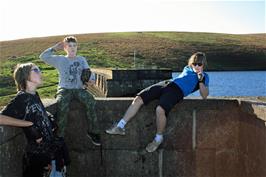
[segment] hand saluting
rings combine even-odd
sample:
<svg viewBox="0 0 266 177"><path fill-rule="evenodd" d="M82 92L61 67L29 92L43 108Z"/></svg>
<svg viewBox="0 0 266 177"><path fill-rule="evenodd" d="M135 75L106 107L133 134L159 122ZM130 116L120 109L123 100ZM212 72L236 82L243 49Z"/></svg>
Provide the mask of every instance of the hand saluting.
<svg viewBox="0 0 266 177"><path fill-rule="evenodd" d="M55 49L54 50L58 51L59 50L63 50L64 48L64 42L59 42L51 48Z"/></svg>

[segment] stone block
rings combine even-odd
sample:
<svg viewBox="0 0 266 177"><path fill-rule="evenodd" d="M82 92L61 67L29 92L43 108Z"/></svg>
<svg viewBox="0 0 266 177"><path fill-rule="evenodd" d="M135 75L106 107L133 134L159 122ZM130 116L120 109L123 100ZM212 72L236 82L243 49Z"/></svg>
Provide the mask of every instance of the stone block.
<svg viewBox="0 0 266 177"><path fill-rule="evenodd" d="M104 156L106 168L106 176L111 177L133 177L138 176L149 177L151 176L156 177L158 176L157 169L156 156L153 154L140 154L140 153L136 151L118 150L120 151L114 150L106 150Z"/></svg>
<svg viewBox="0 0 266 177"><path fill-rule="evenodd" d="M216 150L215 166L215 177L241 177L242 172L240 171L244 170L240 168L241 166L239 162L239 151L236 149L224 149L222 150Z"/></svg>
<svg viewBox="0 0 266 177"><path fill-rule="evenodd" d="M241 114L240 123L239 145L240 147L240 162L242 166L243 172L245 172L245 176L252 177L261 177L266 176L266 133L265 122L259 118L255 115L248 114L244 113Z"/></svg>
<svg viewBox="0 0 266 177"><path fill-rule="evenodd" d="M216 177L215 174L215 160L216 158L215 149L197 149L195 152L195 176L198 177Z"/></svg>
<svg viewBox="0 0 266 177"><path fill-rule="evenodd" d="M8 140L3 144L1 144L0 149L0 176L3 177L17 177L22 176L22 159L24 151L26 140L23 134L18 134Z"/></svg>
<svg viewBox="0 0 266 177"><path fill-rule="evenodd" d="M78 177L76 176L83 177L102 177L106 176L105 173L105 168L103 158L103 151L97 150L91 150L84 153L74 151L70 151L71 160L71 164L70 165L67 169L67 171L70 177Z"/></svg>
<svg viewBox="0 0 266 177"><path fill-rule="evenodd" d="M162 173L164 177L191 177L195 176L195 169L193 159L193 153L192 151L178 150L179 151L171 150L165 150L161 153L163 153L163 169ZM159 152L156 153L159 154Z"/></svg>
<svg viewBox="0 0 266 177"><path fill-rule="evenodd" d="M168 150L177 150L182 149L191 150L192 148L192 111L190 110L186 110L180 103L179 107L178 107L173 110L174 111L169 113L169 117L167 119L168 121L165 134L165 140L163 144L162 143L163 148L167 149Z"/></svg>

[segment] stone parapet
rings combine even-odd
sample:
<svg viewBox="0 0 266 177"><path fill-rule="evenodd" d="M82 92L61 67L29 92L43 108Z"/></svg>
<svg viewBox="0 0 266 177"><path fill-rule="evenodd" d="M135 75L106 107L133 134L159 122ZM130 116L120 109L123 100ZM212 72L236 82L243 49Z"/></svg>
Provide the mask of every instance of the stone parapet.
<svg viewBox="0 0 266 177"><path fill-rule="evenodd" d="M129 105L130 105L133 98L96 98L96 105L95 109L100 123L102 142L102 147L97 147L93 146L86 136L87 124L85 113L83 105L76 101L71 102L66 133L66 141L69 147L72 163L68 170L70 177L130 177L134 176L151 177L266 177L266 127L265 123L266 111L266 102L255 102L237 99L220 99L213 98L205 100L197 99L187 99L175 106L168 116L167 129L165 135L165 141L155 153L147 153L144 148L153 138L156 131L155 112L155 108L158 102L154 101L148 105L142 107L133 120L127 124L126 132L126 136L117 136L104 134L104 130L110 127L113 123L121 118ZM0 177L8 176L17 177L21 176L21 159L25 142L24 136L19 128L3 127L1 134ZM55 104L50 102L46 109L55 112Z"/></svg>
<svg viewBox="0 0 266 177"><path fill-rule="evenodd" d="M129 70L115 69L92 69L96 76L96 85L95 89L102 93L99 95L97 95L97 91L92 93L96 93L96 96L101 96L103 95L106 97L120 97L133 96L140 91L145 88L160 81L170 79L172 78L172 70L168 69L139 69L135 70L133 69Z"/></svg>

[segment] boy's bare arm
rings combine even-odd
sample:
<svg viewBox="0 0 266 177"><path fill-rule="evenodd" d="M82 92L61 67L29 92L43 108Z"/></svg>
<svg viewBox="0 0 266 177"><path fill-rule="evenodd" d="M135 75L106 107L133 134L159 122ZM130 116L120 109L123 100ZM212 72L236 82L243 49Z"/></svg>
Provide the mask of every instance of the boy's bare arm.
<svg viewBox="0 0 266 177"><path fill-rule="evenodd" d="M200 82L199 85L199 90L200 94L204 100L205 99L206 99L209 94L209 90L208 87L205 86L203 82Z"/></svg>
<svg viewBox="0 0 266 177"><path fill-rule="evenodd" d="M0 125L7 125L11 126L24 127L28 127L33 125L33 123L29 121L21 120L7 116L0 114Z"/></svg>
<svg viewBox="0 0 266 177"><path fill-rule="evenodd" d="M200 94L204 100L205 99L206 99L209 94L209 90L208 87L205 86L204 82L204 78L203 69L201 69L201 71L197 73L199 81L199 90Z"/></svg>

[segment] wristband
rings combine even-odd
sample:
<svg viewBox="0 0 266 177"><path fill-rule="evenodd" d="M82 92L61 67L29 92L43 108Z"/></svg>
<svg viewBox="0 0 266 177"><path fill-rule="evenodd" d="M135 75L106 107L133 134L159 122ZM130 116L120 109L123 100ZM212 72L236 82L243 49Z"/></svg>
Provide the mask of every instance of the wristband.
<svg viewBox="0 0 266 177"><path fill-rule="evenodd" d="M199 81L199 83L203 83L204 85L204 80L200 80L202 81Z"/></svg>
<svg viewBox="0 0 266 177"><path fill-rule="evenodd" d="M201 83L205 84L205 77L203 77L200 81L199 79L199 83Z"/></svg>

